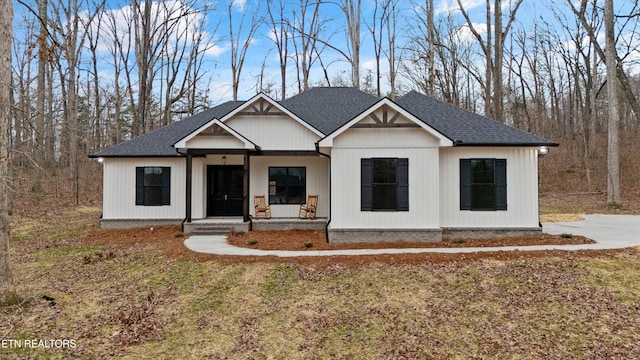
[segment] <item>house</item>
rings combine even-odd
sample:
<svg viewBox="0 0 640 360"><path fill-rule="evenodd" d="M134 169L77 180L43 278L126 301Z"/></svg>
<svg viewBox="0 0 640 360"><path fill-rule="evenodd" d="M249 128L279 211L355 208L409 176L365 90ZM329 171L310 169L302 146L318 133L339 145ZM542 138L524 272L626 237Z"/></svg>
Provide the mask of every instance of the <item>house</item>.
<svg viewBox="0 0 640 360"><path fill-rule="evenodd" d="M370 241L437 241L443 238L505 236L541 233L538 211L538 157L542 148L558 145L550 141L418 93L411 92L395 100L375 97L353 88L314 88L282 101L276 101L262 93L248 100L227 102L180 121L91 155L102 161L104 174L102 227L126 227L182 222L188 231L200 223L234 223L242 229L255 229L309 227L326 228L328 242ZM299 206L309 194L319 194L318 221L297 220ZM254 195L266 195L271 208L272 220L255 220L253 214Z"/></svg>

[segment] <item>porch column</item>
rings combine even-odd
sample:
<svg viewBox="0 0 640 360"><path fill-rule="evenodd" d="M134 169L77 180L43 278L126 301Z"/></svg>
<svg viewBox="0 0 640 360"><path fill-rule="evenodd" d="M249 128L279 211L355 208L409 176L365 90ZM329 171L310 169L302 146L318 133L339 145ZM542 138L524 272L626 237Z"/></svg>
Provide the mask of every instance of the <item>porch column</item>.
<svg viewBox="0 0 640 360"><path fill-rule="evenodd" d="M249 210L250 202L249 195L250 197L249 185L250 177L249 179L250 159L249 153L247 150L244 154L243 189L244 189L243 214L244 222L249 221Z"/></svg>
<svg viewBox="0 0 640 360"><path fill-rule="evenodd" d="M186 165L186 192L185 190L186 196L186 215L185 213L186 222L192 222L192 157L191 153L187 150Z"/></svg>

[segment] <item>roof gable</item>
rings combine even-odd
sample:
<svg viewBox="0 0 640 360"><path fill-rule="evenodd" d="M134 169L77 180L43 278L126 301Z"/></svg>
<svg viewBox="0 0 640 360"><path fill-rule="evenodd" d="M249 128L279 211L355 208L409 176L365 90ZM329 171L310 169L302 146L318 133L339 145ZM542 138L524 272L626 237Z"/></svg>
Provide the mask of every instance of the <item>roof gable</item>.
<svg viewBox="0 0 640 360"><path fill-rule="evenodd" d="M191 133L174 144L174 148L188 148L188 142L198 136L213 136L228 135L240 141L244 149L252 149L256 150L260 148L255 144L219 120L215 118L198 129L198 130Z"/></svg>
<svg viewBox="0 0 640 360"><path fill-rule="evenodd" d="M440 146L453 146L452 141L442 134L408 112L388 98L383 98L324 138L319 142L319 146L324 147L329 147L333 146L333 140L350 128L388 128L411 127L420 127L439 141ZM381 116L375 114L380 110Z"/></svg>
<svg viewBox="0 0 640 360"><path fill-rule="evenodd" d="M220 121L224 122L232 118L237 115L287 115L301 125L320 137L321 137L325 134L322 133L284 106L263 93L260 93L255 96L224 116Z"/></svg>

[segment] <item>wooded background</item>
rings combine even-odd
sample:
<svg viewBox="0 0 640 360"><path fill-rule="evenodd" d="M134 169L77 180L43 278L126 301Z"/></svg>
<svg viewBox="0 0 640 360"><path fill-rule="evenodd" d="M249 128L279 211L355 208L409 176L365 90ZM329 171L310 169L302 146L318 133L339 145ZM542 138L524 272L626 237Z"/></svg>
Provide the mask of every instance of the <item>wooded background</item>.
<svg viewBox="0 0 640 360"><path fill-rule="evenodd" d="M531 0L486 1L481 8L485 25L474 22L463 0L455 0L457 10L442 12L434 7L434 1L362 0L314 1L310 0L232 1L210 3L198 0L148 2L91 0L17 0L12 51L10 155L14 191L38 201L51 201L51 194L78 202L99 198L101 187L101 166L86 155L179 120L225 100L212 96L213 79L222 74L229 77L230 99L237 99L241 93L262 91L278 100L316 86L353 86L376 95L394 97L414 89L445 101L561 143L541 160L541 193L576 192L609 192L608 202L616 205L638 196L640 148L637 143L639 131L640 8L637 0L620 2L587 0L534 1L545 15L532 18ZM258 44L270 43L271 55L256 59L250 52ZM224 46L225 67L219 66L209 56ZM622 198L614 196L616 168L620 168ZM375 65L364 67L361 58L364 47L375 59ZM246 73L247 62L261 62L260 73Z"/></svg>

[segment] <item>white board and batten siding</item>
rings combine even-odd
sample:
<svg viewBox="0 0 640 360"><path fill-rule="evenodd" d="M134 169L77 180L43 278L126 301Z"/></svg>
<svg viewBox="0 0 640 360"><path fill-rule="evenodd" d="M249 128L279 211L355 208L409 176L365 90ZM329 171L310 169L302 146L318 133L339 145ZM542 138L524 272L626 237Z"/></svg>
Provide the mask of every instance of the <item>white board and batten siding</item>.
<svg viewBox="0 0 640 360"><path fill-rule="evenodd" d="M536 147L454 147L440 149L440 183L441 227L446 228L509 228L538 227L539 223L538 206L538 160ZM478 211L460 210L460 159L469 159L472 158L501 158L507 160L507 211Z"/></svg>
<svg viewBox="0 0 640 360"><path fill-rule="evenodd" d="M185 175L186 167L185 158L105 158L103 164L104 169L103 186L103 219L107 220L114 219L181 219L185 217L185 201L184 194L186 185ZM171 167L171 175L170 205L156 206L146 206L136 205L136 167Z"/></svg>
<svg viewBox="0 0 640 360"><path fill-rule="evenodd" d="M311 151L315 151L315 144L321 137L316 134L293 119L285 115L237 115L224 122L229 126L255 144L259 145L262 150L280 150Z"/></svg>
<svg viewBox="0 0 640 360"><path fill-rule="evenodd" d="M347 130L342 134L335 138L331 151L332 177L332 198L331 229L438 229L440 216L438 203L439 183L438 171L439 163L439 140L420 128L356 128ZM407 158L409 165L409 211L361 211L361 162L362 158Z"/></svg>
<svg viewBox="0 0 640 360"><path fill-rule="evenodd" d="M328 216L329 210L329 162L326 157L314 156L257 156L251 157L250 170L250 213L254 216L253 201L255 195L265 195L268 202L269 192L269 167L306 167L306 195L319 195L316 216L323 218ZM272 217L277 218L298 218L300 206L297 204L271 204Z"/></svg>

